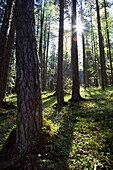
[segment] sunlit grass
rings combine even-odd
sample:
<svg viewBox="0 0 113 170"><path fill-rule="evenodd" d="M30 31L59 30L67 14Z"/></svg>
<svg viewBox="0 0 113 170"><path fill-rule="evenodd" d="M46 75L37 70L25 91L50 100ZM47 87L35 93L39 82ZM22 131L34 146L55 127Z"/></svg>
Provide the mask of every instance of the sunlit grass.
<svg viewBox="0 0 113 170"><path fill-rule="evenodd" d="M12 105L17 106L17 95L15 94L16 95L13 94L7 97L6 98L6 102L10 103L8 104L14 104Z"/></svg>

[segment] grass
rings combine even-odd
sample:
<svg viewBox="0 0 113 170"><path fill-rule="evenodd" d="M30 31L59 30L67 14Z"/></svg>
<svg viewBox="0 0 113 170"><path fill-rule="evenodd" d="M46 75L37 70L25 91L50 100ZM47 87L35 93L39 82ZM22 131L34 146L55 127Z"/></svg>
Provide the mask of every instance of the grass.
<svg viewBox="0 0 113 170"><path fill-rule="evenodd" d="M43 100L43 110L44 126L42 132L48 134L47 139L43 143L45 142L44 148L38 152L34 152L29 155L29 154L24 158L24 162L19 162L13 165L22 167L21 166L22 163L25 166L26 159L28 164L33 164L34 168L38 166L38 169L58 169L83 170L104 169L108 170L113 169L113 87L109 87L103 91L99 88L90 88L85 90L81 87L81 96L87 100L74 103L68 103L68 105L62 108L57 109L53 106L56 104L56 97L51 95L54 93L43 92L42 96ZM0 112L0 137L1 141L0 145L2 149L2 147L4 142L8 136L12 128L16 123L16 109L11 109L9 110L5 109L1 109ZM8 102L14 104L16 107L16 96L9 96L7 99ZM69 100L71 96L69 95L65 95L65 101Z"/></svg>

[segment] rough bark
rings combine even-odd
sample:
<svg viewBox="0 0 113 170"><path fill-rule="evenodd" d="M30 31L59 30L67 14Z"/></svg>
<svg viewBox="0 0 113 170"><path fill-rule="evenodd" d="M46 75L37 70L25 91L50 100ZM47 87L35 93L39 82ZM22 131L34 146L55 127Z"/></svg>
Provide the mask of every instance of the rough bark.
<svg viewBox="0 0 113 170"><path fill-rule="evenodd" d="M108 51L110 61L111 75L111 82L113 86L113 72L112 68L113 70L112 62L111 49L110 39L109 34L108 26L107 17L106 5L106 1L104 0L104 4L105 16L106 24L107 38L107 42L108 48L107 53Z"/></svg>
<svg viewBox="0 0 113 170"><path fill-rule="evenodd" d="M78 56L77 41L77 31L75 27L76 25L76 6L77 0L73 0L72 3L73 1L72 10L72 43L71 56L72 72L72 84L73 82L72 87L72 100L73 102L78 101L80 97L79 90L79 78L78 63Z"/></svg>
<svg viewBox="0 0 113 170"><path fill-rule="evenodd" d="M17 101L18 111L17 120L16 141L16 145L19 151L20 152L24 152L24 153L31 150L32 148L33 141L37 141L37 140L40 136L41 129L42 125L42 108L41 95L39 73L40 75L39 64L39 59L37 55L37 45L35 35L35 30L34 9L34 1L32 0L27 0L20 1L22 0L17 0L16 3L16 48L17 70Z"/></svg>
<svg viewBox="0 0 113 170"><path fill-rule="evenodd" d="M3 82L2 84L3 80L3 75L2 77L3 73L3 63L4 59L3 56L4 58L4 53L6 49L7 40L8 32L9 22L11 15L11 14L13 3L14 0L7 0L7 6L6 6L3 20L0 32L0 107L2 106L3 96Z"/></svg>
<svg viewBox="0 0 113 170"><path fill-rule="evenodd" d="M60 12L59 27L59 40L58 55L58 64L57 79L57 106L63 106L64 104L63 88L63 40L64 24L64 0L60 0Z"/></svg>
<svg viewBox="0 0 113 170"><path fill-rule="evenodd" d="M99 42L100 56L101 69L102 83L102 89L106 88L104 87L107 86L107 77L106 72L105 59L104 46L103 41L103 37L101 31L101 29L100 16L99 9L98 0L96 0L96 4L97 14L97 18L98 28Z"/></svg>

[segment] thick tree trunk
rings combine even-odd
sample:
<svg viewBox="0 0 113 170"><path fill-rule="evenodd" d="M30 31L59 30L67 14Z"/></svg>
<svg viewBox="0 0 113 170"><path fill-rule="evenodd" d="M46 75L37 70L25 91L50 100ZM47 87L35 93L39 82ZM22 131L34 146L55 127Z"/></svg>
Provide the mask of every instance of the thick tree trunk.
<svg viewBox="0 0 113 170"><path fill-rule="evenodd" d="M59 28L59 40L58 55L58 64L57 79L57 106L63 106L64 104L63 84L63 40L64 24L64 0L60 0L60 13Z"/></svg>
<svg viewBox="0 0 113 170"><path fill-rule="evenodd" d="M78 63L78 54L77 41L77 37L76 22L77 24L76 19L76 6L77 0L73 0L72 3L73 1L72 14L72 43L71 56L72 72L72 79L73 83L72 88L72 100L73 102L78 101L80 97L79 90L79 78Z"/></svg>
<svg viewBox="0 0 113 170"><path fill-rule="evenodd" d="M96 0L97 15L98 30L99 40L100 55L101 70L102 82L102 89L106 88L104 87L107 86L107 77L106 73L105 58L104 47L102 34L101 31L101 27L100 18L99 9L98 0Z"/></svg>
<svg viewBox="0 0 113 170"><path fill-rule="evenodd" d="M5 97L7 84L8 74L9 66L11 55L12 49L14 42L15 28L15 11L14 11L12 20L10 30L8 37L6 49L4 55L3 70L3 100Z"/></svg>
<svg viewBox="0 0 113 170"><path fill-rule="evenodd" d="M35 35L35 30L34 9L34 1L32 0L27 0L20 1L22 0L17 0L16 3L16 43L17 71L17 103L18 109L17 124L16 139L16 143L17 147L19 150L19 152L23 152L30 151L32 148L33 141L37 141L37 140L40 136L41 129L42 125L42 108L41 95L39 73L40 73L39 66L39 59L37 56L37 45Z"/></svg>
<svg viewBox="0 0 113 170"><path fill-rule="evenodd" d="M104 6L105 14L106 24L107 38L108 51L109 55L110 62L111 74L111 82L113 86L113 71L112 68L113 70L112 64L112 60L111 51L111 47L110 40L108 27L107 16L106 8L106 4L105 0L104 1Z"/></svg>
<svg viewBox="0 0 113 170"><path fill-rule="evenodd" d="M3 96L3 64L4 66L3 62L4 60L3 56L4 58L4 53L6 49L7 40L8 32L9 22L11 14L13 3L14 0L7 0L7 5L5 9L5 12L1 28L0 33L0 107L2 106Z"/></svg>

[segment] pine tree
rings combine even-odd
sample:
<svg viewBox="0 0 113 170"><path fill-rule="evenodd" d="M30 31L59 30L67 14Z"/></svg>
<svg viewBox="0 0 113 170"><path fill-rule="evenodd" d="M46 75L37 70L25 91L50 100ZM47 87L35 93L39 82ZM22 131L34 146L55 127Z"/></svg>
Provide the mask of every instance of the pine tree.
<svg viewBox="0 0 113 170"><path fill-rule="evenodd" d="M16 143L17 147L19 150L19 152L23 152L30 151L32 148L33 141L36 141L40 136L41 129L42 125L42 109L41 94L39 74L39 59L37 56L37 45L35 35L35 30L34 9L34 4L33 0L27 0L20 1L22 0L17 0L16 3L16 46L17 68L17 101L18 111L17 120Z"/></svg>

